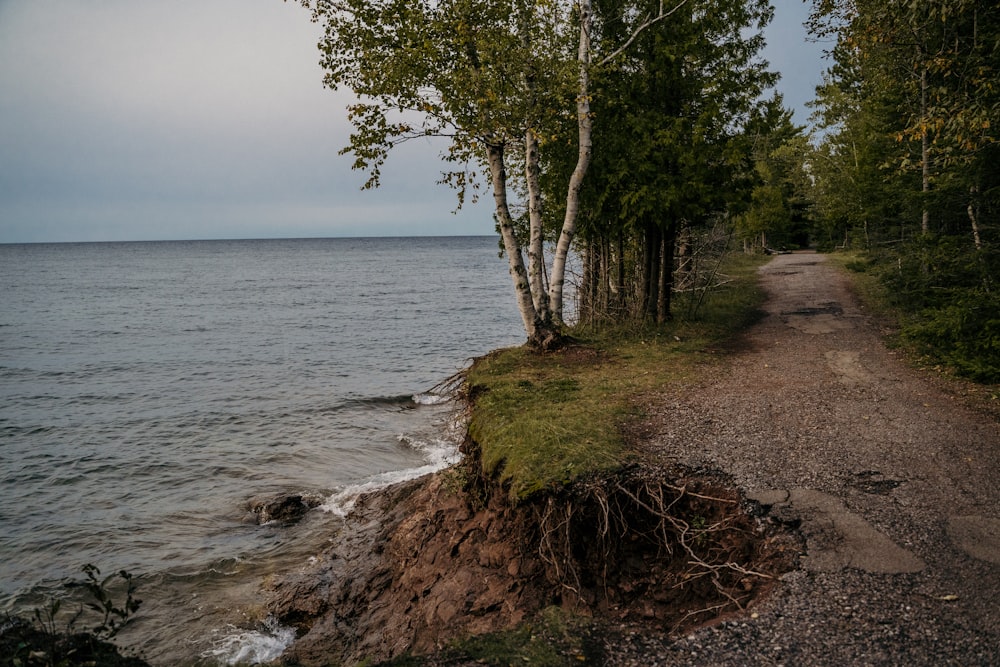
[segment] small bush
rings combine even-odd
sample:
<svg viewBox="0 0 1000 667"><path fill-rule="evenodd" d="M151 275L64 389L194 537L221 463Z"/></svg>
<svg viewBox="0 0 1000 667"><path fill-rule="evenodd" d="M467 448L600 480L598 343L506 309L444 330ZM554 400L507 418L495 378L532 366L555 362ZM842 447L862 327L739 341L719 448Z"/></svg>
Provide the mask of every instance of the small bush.
<svg viewBox="0 0 1000 667"><path fill-rule="evenodd" d="M1000 297L994 294L971 291L958 297L954 303L941 308L924 310L902 329L901 337L918 345L924 353L951 366L958 374L978 382L990 384L1000 383Z"/></svg>
<svg viewBox="0 0 1000 667"><path fill-rule="evenodd" d="M866 275L877 277L884 289L868 294L879 304L887 304L899 324L900 341L908 344L930 361L947 366L959 375L981 383L991 384L1000 382L1000 287L994 277L1000 275L1000 253L990 248L976 249L963 237L926 235L893 247L870 252L864 257L845 262L847 269L863 263L867 266Z"/></svg>
<svg viewBox="0 0 1000 667"><path fill-rule="evenodd" d="M10 615L0 626L0 667L70 667L78 665L100 665L124 667L147 667L147 663L139 658L122 656L114 645L109 642L131 619L142 602L134 597L135 589L131 574L123 570L107 578L99 579L100 569L90 564L83 566L86 580L68 585L72 588L83 588L91 597L63 622L60 614L63 604L61 600L53 599L44 607L34 609L31 620ZM76 625L86 608L98 613L98 619L87 631L77 632ZM121 578L127 585L121 606L117 606L108 585L116 578Z"/></svg>

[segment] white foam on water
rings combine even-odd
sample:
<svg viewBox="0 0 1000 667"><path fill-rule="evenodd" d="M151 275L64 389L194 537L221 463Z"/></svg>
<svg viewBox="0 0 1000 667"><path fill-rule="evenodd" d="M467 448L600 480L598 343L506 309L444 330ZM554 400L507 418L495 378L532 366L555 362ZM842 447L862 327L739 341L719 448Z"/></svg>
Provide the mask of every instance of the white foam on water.
<svg viewBox="0 0 1000 667"><path fill-rule="evenodd" d="M427 463L422 466L396 471L385 472L375 475L360 483L347 486L328 497L324 503L318 508L341 517L346 517L354 507L357 501L362 495L425 475L439 471L459 461L461 456L456 443L441 439L435 439L428 441L418 440L405 435L399 435L398 438L401 443L423 454Z"/></svg>
<svg viewBox="0 0 1000 667"><path fill-rule="evenodd" d="M295 639L295 629L278 625L274 619L268 618L261 630L249 630L230 625L222 631L227 633L214 643L213 647L200 655L204 658L213 658L226 665L252 665L268 663L279 658Z"/></svg>
<svg viewBox="0 0 1000 667"><path fill-rule="evenodd" d="M430 440L421 440L405 434L400 434L396 438L401 444L423 455L429 465L437 465L442 468L457 462L460 456L457 446L454 442L446 439L434 438Z"/></svg>
<svg viewBox="0 0 1000 667"><path fill-rule="evenodd" d="M419 405L440 405L448 402L452 400L452 396L448 395L432 393L428 392L412 395L412 401Z"/></svg>

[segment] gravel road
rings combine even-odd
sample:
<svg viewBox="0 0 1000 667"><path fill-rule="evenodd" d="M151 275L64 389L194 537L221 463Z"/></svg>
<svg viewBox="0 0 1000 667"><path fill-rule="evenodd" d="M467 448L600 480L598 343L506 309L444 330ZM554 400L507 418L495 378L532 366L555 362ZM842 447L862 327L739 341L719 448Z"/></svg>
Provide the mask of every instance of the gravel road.
<svg viewBox="0 0 1000 667"><path fill-rule="evenodd" d="M611 665L909 665L1000 665L1000 427L995 418L970 406L956 391L910 367L883 345L877 324L868 317L850 291L848 277L818 254L799 253L778 256L760 271L768 295L767 316L746 335L746 347L707 372L697 384L658 398L650 408L648 452L657 460L720 469L732 475L736 484L782 519L799 524L808 549L800 569L785 575L773 594L748 612L679 638L624 631L607 639Z"/></svg>

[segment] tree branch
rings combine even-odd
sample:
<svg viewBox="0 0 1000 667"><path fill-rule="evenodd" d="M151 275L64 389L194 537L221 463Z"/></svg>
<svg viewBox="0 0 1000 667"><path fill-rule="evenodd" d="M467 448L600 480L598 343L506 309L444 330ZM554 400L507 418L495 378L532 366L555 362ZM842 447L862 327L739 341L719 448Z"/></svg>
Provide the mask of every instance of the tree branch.
<svg viewBox="0 0 1000 667"><path fill-rule="evenodd" d="M598 66L603 66L624 52L640 35L643 32L657 23L669 17L687 4L688 0L682 0L669 11L664 14L663 7L663 2L661 1L658 15L646 21L635 30L629 38L623 45L606 57L597 63Z"/></svg>

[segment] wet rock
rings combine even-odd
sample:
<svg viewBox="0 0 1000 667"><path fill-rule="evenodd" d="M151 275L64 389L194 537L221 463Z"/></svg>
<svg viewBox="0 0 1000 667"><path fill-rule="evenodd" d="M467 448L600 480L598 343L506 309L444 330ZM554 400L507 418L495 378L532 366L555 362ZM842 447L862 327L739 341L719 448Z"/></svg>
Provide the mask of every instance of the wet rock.
<svg viewBox="0 0 1000 667"><path fill-rule="evenodd" d="M290 525L298 522L308 510L319 505L320 499L299 494L279 494L274 496L262 497L257 497L250 500L247 505L248 512L244 520L249 523L255 523L260 525L275 522L285 525Z"/></svg>

